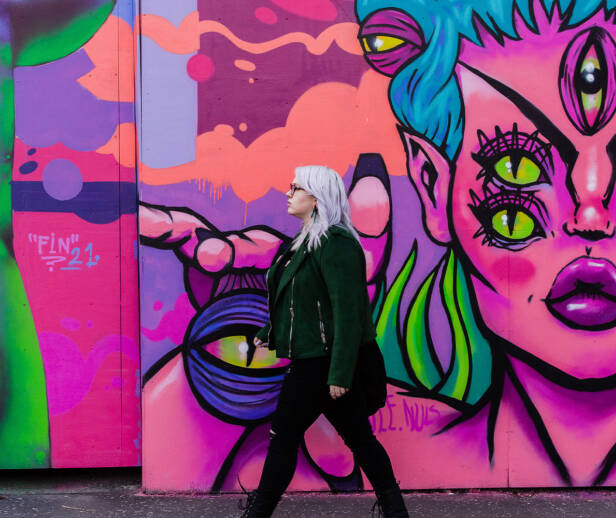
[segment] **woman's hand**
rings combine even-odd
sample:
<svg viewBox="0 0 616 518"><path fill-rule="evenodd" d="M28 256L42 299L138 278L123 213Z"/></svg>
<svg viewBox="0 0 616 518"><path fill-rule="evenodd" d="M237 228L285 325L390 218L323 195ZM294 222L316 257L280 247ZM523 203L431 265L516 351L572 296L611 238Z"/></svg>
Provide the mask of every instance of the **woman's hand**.
<svg viewBox="0 0 616 518"><path fill-rule="evenodd" d="M256 337L254 337L253 342L254 346L258 348L263 348L268 346L268 343L262 341Z"/></svg>
<svg viewBox="0 0 616 518"><path fill-rule="evenodd" d="M342 387L331 385L330 386L330 396L335 400L340 398L346 394L349 390L349 388Z"/></svg>

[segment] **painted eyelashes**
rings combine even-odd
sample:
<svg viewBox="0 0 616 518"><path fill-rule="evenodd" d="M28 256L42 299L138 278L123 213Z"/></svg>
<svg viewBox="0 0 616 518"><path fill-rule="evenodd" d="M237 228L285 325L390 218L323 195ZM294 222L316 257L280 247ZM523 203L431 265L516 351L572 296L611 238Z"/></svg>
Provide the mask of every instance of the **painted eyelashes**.
<svg viewBox="0 0 616 518"><path fill-rule="evenodd" d="M483 168L477 178L485 177L486 182L493 182L499 185L517 188L546 183L551 183L550 178L553 172L553 163L550 151L551 145L541 140L536 132L529 134L518 131L517 124L514 124L512 131L504 133L497 125L495 129L496 138L490 140L480 129L477 133L479 142L481 147L478 153L472 153L472 158Z"/></svg>
<svg viewBox="0 0 616 518"><path fill-rule="evenodd" d="M534 192L513 191L503 190L482 200L471 190L470 194L472 202L469 207L479 222L480 227L473 237L477 238L483 236L482 244L504 248L514 251L518 251L525 248L537 239L546 237L543 227L535 213L543 214L544 210L541 203L536 197Z"/></svg>
<svg viewBox="0 0 616 518"><path fill-rule="evenodd" d="M522 189L545 183L550 184L553 167L549 144L542 141L538 136L538 132L531 134L519 132L515 123L511 132L503 133L499 127L495 128L496 138L490 139L482 132L478 130L478 137L481 147L479 152L471 155L482 168L477 178L485 178L482 188L484 197L483 201L474 191L470 191L471 203L469 207L479 222L480 227L473 237L477 238L483 236L482 244L518 251L540 238L545 237L545 232L539 218L546 222L547 212L541 201L536 198L536 191L527 191Z"/></svg>

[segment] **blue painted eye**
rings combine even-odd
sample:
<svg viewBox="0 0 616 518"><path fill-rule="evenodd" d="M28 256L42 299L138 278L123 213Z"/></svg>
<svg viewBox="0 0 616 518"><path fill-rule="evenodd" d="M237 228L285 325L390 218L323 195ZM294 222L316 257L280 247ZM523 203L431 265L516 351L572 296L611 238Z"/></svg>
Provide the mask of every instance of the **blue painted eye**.
<svg viewBox="0 0 616 518"><path fill-rule="evenodd" d="M226 422L245 425L266 421L274 412L288 361L277 359L272 351L261 349L257 351L250 344L255 334L268 320L267 298L264 294L230 292L206 306L195 317L188 329L183 353L188 380L195 397L204 409Z"/></svg>

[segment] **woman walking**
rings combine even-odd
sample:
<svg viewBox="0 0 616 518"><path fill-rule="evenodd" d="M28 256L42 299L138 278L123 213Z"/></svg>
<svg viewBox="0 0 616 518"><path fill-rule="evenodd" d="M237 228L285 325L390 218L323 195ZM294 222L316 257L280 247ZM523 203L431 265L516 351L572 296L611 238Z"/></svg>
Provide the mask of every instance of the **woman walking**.
<svg viewBox="0 0 616 518"><path fill-rule="evenodd" d="M289 214L302 220L303 226L291 245L272 266L268 272L269 322L254 338L255 346L275 349L277 356L291 359L272 421L269 447L258 489L249 497L243 518L269 517L292 479L296 466L298 449L305 432L321 414L325 415L350 449L376 492L379 505L386 518L408 517L387 453L373 434L361 394L352 386L359 348L374 340L375 333L367 291L365 258L349 216L350 209L343 182L336 172L324 166L296 167L295 178L287 193Z"/></svg>

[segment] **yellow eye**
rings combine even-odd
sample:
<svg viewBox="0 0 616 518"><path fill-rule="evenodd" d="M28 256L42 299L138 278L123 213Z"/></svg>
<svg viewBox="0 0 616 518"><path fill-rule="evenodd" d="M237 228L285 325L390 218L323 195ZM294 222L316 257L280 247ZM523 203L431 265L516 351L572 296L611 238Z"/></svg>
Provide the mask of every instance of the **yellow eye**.
<svg viewBox="0 0 616 518"><path fill-rule="evenodd" d="M405 40L396 37L384 35L370 35L362 38L362 42L365 52L370 53L375 53L389 51L405 43Z"/></svg>
<svg viewBox="0 0 616 518"><path fill-rule="evenodd" d="M497 233L506 238L512 240L522 240L531 236L535 228L535 221L526 212L505 209L495 213L492 218L492 226ZM510 222L513 217L513 223Z"/></svg>
<svg viewBox="0 0 616 518"><path fill-rule="evenodd" d="M578 81L580 88L582 104L584 109L584 113L589 124L593 125L595 122L603 101L603 84L604 80L600 62L598 58L596 49L591 47L581 64L578 73Z"/></svg>
<svg viewBox="0 0 616 518"><path fill-rule="evenodd" d="M229 364L240 367L249 368L270 368L283 366L281 362L276 356L274 352L266 348L260 348L254 349L251 355L246 336L229 336L218 339L206 346L206 350L221 360Z"/></svg>
<svg viewBox="0 0 616 518"><path fill-rule="evenodd" d="M497 161L494 167L496 173L499 178L510 184L521 185L530 185L538 182L541 175L541 170L537 164L531 159L526 157L522 157L514 171L514 164L508 154Z"/></svg>

